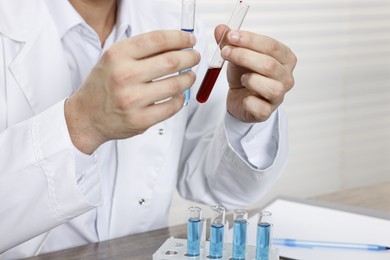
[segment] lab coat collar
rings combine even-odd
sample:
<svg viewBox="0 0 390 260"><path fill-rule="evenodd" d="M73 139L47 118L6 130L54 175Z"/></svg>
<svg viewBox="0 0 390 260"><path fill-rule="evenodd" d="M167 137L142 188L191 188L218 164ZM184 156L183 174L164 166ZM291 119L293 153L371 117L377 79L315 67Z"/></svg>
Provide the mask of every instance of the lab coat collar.
<svg viewBox="0 0 390 260"><path fill-rule="evenodd" d="M0 1L0 33L3 34L11 39L16 41L23 42L33 37L40 28L44 21L44 17L42 16L37 17L36 13L39 13L46 8L42 0L13 0L11 1Z"/></svg>
<svg viewBox="0 0 390 260"><path fill-rule="evenodd" d="M69 2L68 0L46 0L46 4L52 16L58 30L60 38L62 38L70 29L79 24L85 23L83 19L80 15Z"/></svg>
<svg viewBox="0 0 390 260"><path fill-rule="evenodd" d="M119 33L125 31L127 37L129 37L131 32L131 17L130 12L131 8L129 6L128 0L119 0L119 6L117 15L117 19L116 23L117 29L116 31ZM120 37L116 37L117 40Z"/></svg>
<svg viewBox="0 0 390 260"><path fill-rule="evenodd" d="M54 0L46 0L46 3L49 9L52 16L56 18L54 21L57 27L59 33L60 39L70 30L74 27L81 24L87 27L86 23L80 15L69 2L68 0L52 1ZM128 5L127 0L118 0L118 9L116 25L116 31L121 32L125 31L127 38L130 34L130 14Z"/></svg>

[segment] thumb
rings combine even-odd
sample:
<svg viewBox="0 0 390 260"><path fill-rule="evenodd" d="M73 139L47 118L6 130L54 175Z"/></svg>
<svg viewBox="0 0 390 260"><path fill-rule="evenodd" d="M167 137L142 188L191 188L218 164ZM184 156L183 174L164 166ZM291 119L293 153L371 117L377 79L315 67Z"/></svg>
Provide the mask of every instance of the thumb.
<svg viewBox="0 0 390 260"><path fill-rule="evenodd" d="M225 45L226 45L229 43L227 37L226 37L228 32L231 30L227 25L221 24L216 27L214 31L214 36L217 43L218 44L219 44L221 50Z"/></svg>

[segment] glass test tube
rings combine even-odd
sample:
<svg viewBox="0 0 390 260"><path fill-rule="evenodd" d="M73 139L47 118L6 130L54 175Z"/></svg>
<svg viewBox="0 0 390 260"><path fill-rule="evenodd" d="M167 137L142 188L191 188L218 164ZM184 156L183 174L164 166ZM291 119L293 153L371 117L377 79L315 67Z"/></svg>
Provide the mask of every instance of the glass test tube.
<svg viewBox="0 0 390 260"><path fill-rule="evenodd" d="M260 211L258 214L257 236L256 251L256 260L268 260L269 258L269 254L271 246L271 234L272 222L271 213L267 211Z"/></svg>
<svg viewBox="0 0 390 260"><path fill-rule="evenodd" d="M216 81L224 64L224 60L221 56L221 48L226 42L225 38L227 34L230 30L236 30L240 28L250 6L246 4L239 0L230 18L226 28L220 40L217 48L214 53L210 62L208 69L200 87L197 93L196 99L197 99L199 103L205 103L208 99L210 95Z"/></svg>
<svg viewBox="0 0 390 260"><path fill-rule="evenodd" d="M181 23L181 30L184 31L188 32L193 33L194 29L195 17L195 11L196 1L194 0L182 0L182 4ZM190 98L190 88L184 92L185 94L185 99L184 106L188 105ZM183 73L188 71L192 69L189 69L191 68L180 71L178 74Z"/></svg>
<svg viewBox="0 0 390 260"><path fill-rule="evenodd" d="M210 236L209 258L222 258L223 253L224 235L225 212L224 208L220 206L214 206L210 208L212 209L211 215Z"/></svg>
<svg viewBox="0 0 390 260"><path fill-rule="evenodd" d="M232 254L232 258L235 260L241 259L245 259L246 255L246 244L247 228L247 224L248 214L246 210L240 209L238 209L234 211L233 222L233 237Z"/></svg>
<svg viewBox="0 0 390 260"><path fill-rule="evenodd" d="M196 256L200 255L200 246L202 231L202 219L201 215L202 211L201 208L197 207L190 207L189 209L188 207L189 216L187 224L187 255L190 256Z"/></svg>

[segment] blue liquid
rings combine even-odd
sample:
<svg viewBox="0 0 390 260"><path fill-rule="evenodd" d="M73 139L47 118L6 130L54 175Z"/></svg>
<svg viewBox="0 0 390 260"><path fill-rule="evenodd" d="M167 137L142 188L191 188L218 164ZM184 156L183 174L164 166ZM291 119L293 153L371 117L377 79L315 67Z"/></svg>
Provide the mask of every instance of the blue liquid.
<svg viewBox="0 0 390 260"><path fill-rule="evenodd" d="M187 106L190 100L191 93L190 95L190 89L186 89L184 93L185 93L185 97L184 106ZM181 31L183 31L193 33L194 29L186 29L182 28ZM179 73L183 73L191 70L190 68L188 69L186 69L179 72ZM190 49L189 47L188 49Z"/></svg>
<svg viewBox="0 0 390 260"><path fill-rule="evenodd" d="M201 223L200 219L189 219L187 225L187 255L190 256L196 256L200 255L200 250L201 230Z"/></svg>
<svg viewBox="0 0 390 260"><path fill-rule="evenodd" d="M268 223L259 223L257 227L257 235L256 260L267 260L269 259L270 241L270 237L271 225Z"/></svg>
<svg viewBox="0 0 390 260"><path fill-rule="evenodd" d="M245 259L246 249L246 240L247 226L247 222L244 220L235 220L233 226L233 239L232 258L235 259Z"/></svg>
<svg viewBox="0 0 390 260"><path fill-rule="evenodd" d="M223 245L224 241L223 242L224 234L224 225L220 224L212 224L210 230L210 243L209 258L222 258L223 249Z"/></svg>

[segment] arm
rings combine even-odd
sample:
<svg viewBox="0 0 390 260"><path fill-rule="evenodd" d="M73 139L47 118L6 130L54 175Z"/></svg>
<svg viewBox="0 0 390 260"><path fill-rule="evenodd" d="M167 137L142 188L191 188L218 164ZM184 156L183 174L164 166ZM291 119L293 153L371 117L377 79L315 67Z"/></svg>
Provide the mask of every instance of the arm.
<svg viewBox="0 0 390 260"><path fill-rule="evenodd" d="M219 93L213 93L213 98L194 114L192 126L195 130L189 128L191 139L187 144L204 147L183 150L190 151L184 158L185 164L180 170L178 189L184 197L208 204L221 204L229 208L246 206L260 199L280 175L287 158L287 128L285 115L279 107L283 100L285 93L291 89L293 84L292 72L295 66L296 60L295 55L284 45L270 38L243 31L237 32L232 31L222 52L223 57L229 61L227 70L229 89L227 96L227 111L237 120L237 124L252 123L258 123L253 126L249 125L247 133L233 145L228 140L226 132L222 123L216 124L217 130L212 131L216 117L215 110L222 107L217 102L223 103L223 93L219 92L226 87L218 85L213 89ZM216 39L222 35L221 26L216 29ZM198 157L198 161L192 166L192 158ZM196 132L199 140L195 141ZM201 125L198 129L197 124Z"/></svg>
<svg viewBox="0 0 390 260"><path fill-rule="evenodd" d="M214 110L209 110L202 106L193 116L188 127L182 152L182 165L179 170L178 190L182 197L209 205L220 204L229 209L244 207L256 202L268 191L280 176L286 164L288 151L287 132L287 119L283 109L278 109L262 129L251 129L241 140L245 146L254 146L255 150L251 149L252 155L259 157L262 165L257 168L247 157L246 147L244 147L244 157L229 141L224 121L224 113L218 115ZM214 96L209 98L209 102L214 102L215 93L222 94L223 86L219 85L214 88ZM210 107L211 103L204 104Z"/></svg>
<svg viewBox="0 0 390 260"><path fill-rule="evenodd" d="M93 202L87 201L85 197L80 191L76 181L73 151L63 115L63 101L38 115L13 126L0 133L0 142L2 149L0 153L0 196L1 200L0 219L0 232L6 235L0 236L0 253L25 241L45 232L58 225L93 208L99 201ZM93 164L87 171L96 171L96 164Z"/></svg>

